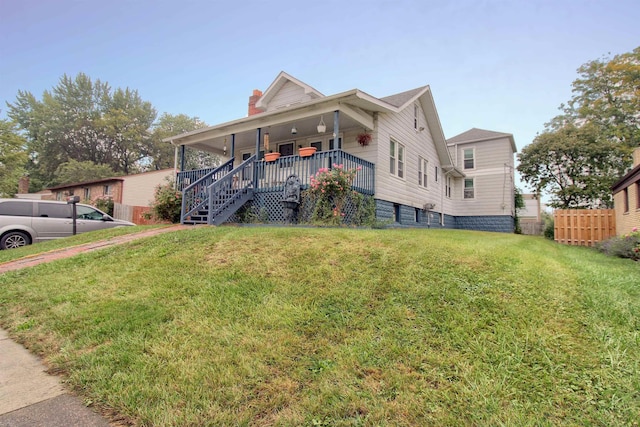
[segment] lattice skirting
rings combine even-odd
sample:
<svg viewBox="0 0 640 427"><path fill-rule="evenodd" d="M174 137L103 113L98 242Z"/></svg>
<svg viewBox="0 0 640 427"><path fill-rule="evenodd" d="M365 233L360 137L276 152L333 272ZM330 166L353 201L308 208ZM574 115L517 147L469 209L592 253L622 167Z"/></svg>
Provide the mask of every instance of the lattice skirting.
<svg viewBox="0 0 640 427"><path fill-rule="evenodd" d="M254 194L254 199L246 204L237 212L229 218L229 222L244 223L250 222L269 223L285 223L286 220L284 208L281 202L283 198L282 190L272 192L261 192ZM362 209L359 209L359 201L352 197L347 197L342 209L343 217L342 224L349 225L358 225L362 223L366 214ZM301 203L297 211L297 216L294 220L293 223L310 223L311 221L314 209L314 202L303 192L301 196ZM372 196L363 196L366 198L372 198ZM369 203L373 203L372 199Z"/></svg>

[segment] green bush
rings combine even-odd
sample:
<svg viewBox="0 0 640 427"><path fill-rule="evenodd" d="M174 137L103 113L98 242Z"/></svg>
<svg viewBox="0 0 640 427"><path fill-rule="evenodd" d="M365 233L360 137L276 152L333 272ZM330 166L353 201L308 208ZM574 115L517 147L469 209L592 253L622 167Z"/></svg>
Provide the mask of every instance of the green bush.
<svg viewBox="0 0 640 427"><path fill-rule="evenodd" d="M544 237L550 240L554 240L555 236L555 231L554 220L552 216L547 216L545 219Z"/></svg>
<svg viewBox="0 0 640 427"><path fill-rule="evenodd" d="M156 187L154 201L151 206L152 210L152 216L156 219L162 221L168 221L172 223L179 223L181 218L182 198L181 192L175 190L173 181L169 181L166 183Z"/></svg>
<svg viewBox="0 0 640 427"><path fill-rule="evenodd" d="M93 201L93 205L102 211L106 213L112 217L114 213L114 202L112 198L108 196L102 196L97 198Z"/></svg>

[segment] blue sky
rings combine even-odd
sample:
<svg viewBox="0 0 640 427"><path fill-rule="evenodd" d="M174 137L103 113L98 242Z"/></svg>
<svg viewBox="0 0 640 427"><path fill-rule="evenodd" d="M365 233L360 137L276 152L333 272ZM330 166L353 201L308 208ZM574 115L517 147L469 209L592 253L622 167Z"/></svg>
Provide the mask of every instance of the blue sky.
<svg viewBox="0 0 640 427"><path fill-rule="evenodd" d="M282 69L327 95L357 88L380 98L429 83L447 139L473 127L513 133L519 150L530 142L571 96L571 85L580 64L609 55L627 52L640 45L640 5L637 0L584 1L580 0L535 1L473 0L447 1L417 0L230 1L168 0L92 1L84 0L0 0L0 117L6 117L5 101L13 102L19 90L28 90L40 99L44 90L53 88L64 73L74 77L79 71L118 87L137 89L143 99L152 103L159 113L196 115L211 125L246 116L248 99L253 89L265 90Z"/></svg>

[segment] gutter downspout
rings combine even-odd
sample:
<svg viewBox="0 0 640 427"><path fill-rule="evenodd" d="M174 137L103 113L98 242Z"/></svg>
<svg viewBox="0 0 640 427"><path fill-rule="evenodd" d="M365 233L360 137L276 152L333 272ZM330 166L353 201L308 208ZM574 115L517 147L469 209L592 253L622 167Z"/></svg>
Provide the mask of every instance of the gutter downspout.
<svg viewBox="0 0 640 427"><path fill-rule="evenodd" d="M441 193L441 220L440 224L443 228L444 226L444 190L446 187L447 181L449 177L448 175L454 170L452 169L453 170L446 171L444 175L443 183L443 187Z"/></svg>

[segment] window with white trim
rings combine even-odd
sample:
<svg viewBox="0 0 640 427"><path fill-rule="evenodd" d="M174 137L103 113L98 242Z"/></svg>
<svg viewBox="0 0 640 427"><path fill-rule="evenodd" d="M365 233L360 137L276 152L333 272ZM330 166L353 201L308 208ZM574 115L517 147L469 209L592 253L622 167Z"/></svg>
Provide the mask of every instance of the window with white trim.
<svg viewBox="0 0 640 427"><path fill-rule="evenodd" d="M465 149L463 150L464 162L464 169L474 169L475 167L475 149L471 148L469 149Z"/></svg>
<svg viewBox="0 0 640 427"><path fill-rule="evenodd" d="M447 198L451 198L452 184L452 178L448 176L446 178L445 190L445 194Z"/></svg>
<svg viewBox="0 0 640 427"><path fill-rule="evenodd" d="M418 185L427 188L428 186L428 162L425 158L419 157L418 168Z"/></svg>
<svg viewBox="0 0 640 427"><path fill-rule="evenodd" d="M390 173L401 178L405 177L404 176L404 153L405 147L401 144L391 139L390 142Z"/></svg>
<svg viewBox="0 0 640 427"><path fill-rule="evenodd" d="M434 174L435 182L438 182L439 178L439 170L438 166L435 166L435 172Z"/></svg>
<svg viewBox="0 0 640 427"><path fill-rule="evenodd" d="M83 188L84 199L82 200L90 200L91 196L91 189L88 187L84 187L86 188Z"/></svg>
<svg viewBox="0 0 640 427"><path fill-rule="evenodd" d="M465 178L464 181L464 193L463 195L464 199L474 199L475 197L475 191L474 178Z"/></svg>

